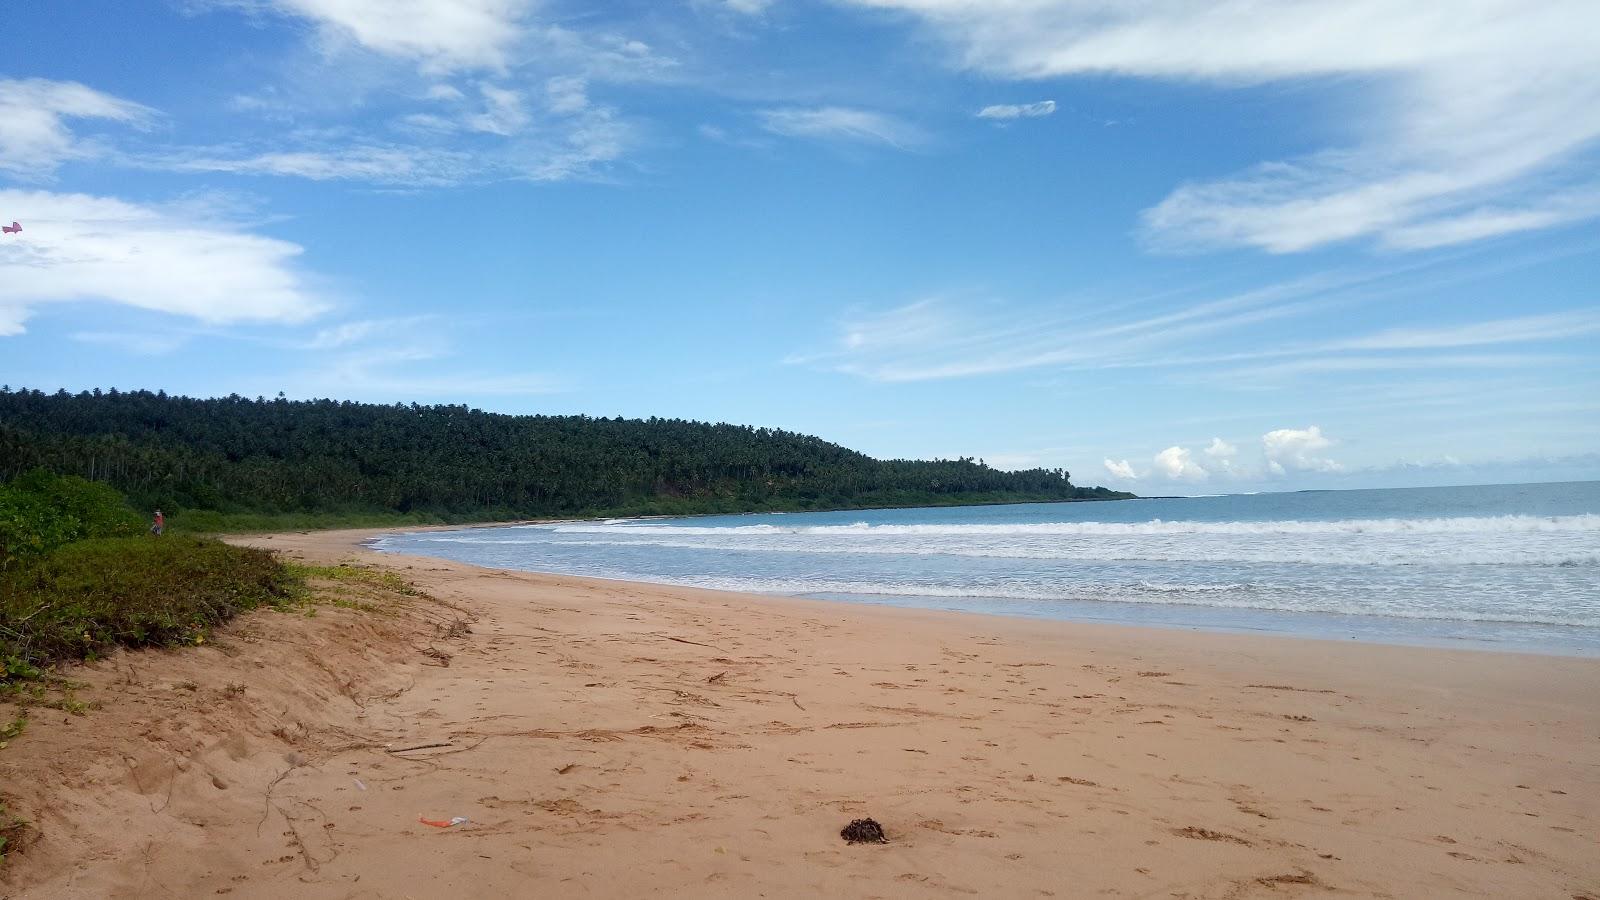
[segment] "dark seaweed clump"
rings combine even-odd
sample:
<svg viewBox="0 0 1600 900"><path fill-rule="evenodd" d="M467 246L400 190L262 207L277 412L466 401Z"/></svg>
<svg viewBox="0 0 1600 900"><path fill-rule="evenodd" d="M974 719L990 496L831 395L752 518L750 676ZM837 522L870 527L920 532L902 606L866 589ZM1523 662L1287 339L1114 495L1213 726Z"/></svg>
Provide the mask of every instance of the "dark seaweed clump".
<svg viewBox="0 0 1600 900"><path fill-rule="evenodd" d="M888 843L887 838L881 825L871 818L853 820L841 830L841 837L850 844L865 843Z"/></svg>

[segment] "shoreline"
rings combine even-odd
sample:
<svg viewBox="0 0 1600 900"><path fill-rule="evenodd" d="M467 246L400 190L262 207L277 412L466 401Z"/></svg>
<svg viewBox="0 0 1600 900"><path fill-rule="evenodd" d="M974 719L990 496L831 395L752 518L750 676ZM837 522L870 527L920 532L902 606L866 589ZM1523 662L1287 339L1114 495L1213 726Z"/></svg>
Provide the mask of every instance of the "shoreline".
<svg viewBox="0 0 1600 900"><path fill-rule="evenodd" d="M642 579L572 574L532 569L487 566L451 560L447 557L408 554L504 572L590 580L655 589L676 588L713 591L738 596L839 604L849 608L881 608L949 615L1194 633L1407 648L1600 660L1600 651L1557 642L1543 643L1536 640L1500 647L1492 637L1427 634L1431 630L1501 626L1581 633L1584 626L1559 624L1419 618L1332 612L1282 610L1253 607L1230 608L1172 602L1141 604L1117 604L1110 601L1078 601L1103 603L1130 619L1141 613L1158 616L1163 610L1201 610L1199 617L1258 616L1265 618L1321 620L1322 628L1310 627L1300 631L1229 624L1145 621L945 608L914 603L915 595L905 595L906 603L888 599L851 600L795 594L702 587ZM340 533L369 534L356 542L361 549L382 555L405 556L405 552L376 549L375 543L383 537L425 532L608 521L604 519L551 519L509 523L479 523L463 526L444 525L409 528L350 529ZM1362 634L1333 634L1341 619ZM1382 627L1393 625L1392 636ZM900 595L866 595L893 598ZM682 518L674 516L632 518Z"/></svg>
<svg viewBox="0 0 1600 900"><path fill-rule="evenodd" d="M203 649L123 653L75 672L90 698L129 696L81 719L44 717L0 756L0 781L26 791L42 838L0 873L24 897L212 895L333 898L457 895L772 897L1160 896L1223 897L1458 895L1600 897L1600 859L1591 851L1600 809L1600 661L969 615L508 571L365 549L360 540L395 528L235 538L315 565L349 561L396 574L423 593L386 612L320 607L316 616L252 613ZM845 822L869 815L887 829L887 846L847 846L838 835ZM467 820L442 830L417 820Z"/></svg>

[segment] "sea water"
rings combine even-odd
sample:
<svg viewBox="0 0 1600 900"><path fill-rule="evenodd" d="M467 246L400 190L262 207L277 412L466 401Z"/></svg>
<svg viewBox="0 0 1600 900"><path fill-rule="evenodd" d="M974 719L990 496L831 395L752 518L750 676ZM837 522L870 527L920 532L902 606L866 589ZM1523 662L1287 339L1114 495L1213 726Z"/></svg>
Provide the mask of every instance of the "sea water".
<svg viewBox="0 0 1600 900"><path fill-rule="evenodd" d="M1600 656L1600 481L1578 483L1309 492L1117 501L592 521L392 535L375 542L381 550L435 556L485 566L870 603L1017 616Z"/></svg>

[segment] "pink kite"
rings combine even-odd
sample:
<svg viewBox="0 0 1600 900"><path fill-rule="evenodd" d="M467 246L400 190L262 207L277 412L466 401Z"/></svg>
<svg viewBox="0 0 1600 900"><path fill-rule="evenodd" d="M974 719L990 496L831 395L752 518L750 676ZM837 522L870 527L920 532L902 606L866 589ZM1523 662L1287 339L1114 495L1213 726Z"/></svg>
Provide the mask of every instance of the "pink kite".
<svg viewBox="0 0 1600 900"><path fill-rule="evenodd" d="M0 232L7 233L7 234L20 232L23 228L18 222L14 221L8 226L0 226Z"/></svg>

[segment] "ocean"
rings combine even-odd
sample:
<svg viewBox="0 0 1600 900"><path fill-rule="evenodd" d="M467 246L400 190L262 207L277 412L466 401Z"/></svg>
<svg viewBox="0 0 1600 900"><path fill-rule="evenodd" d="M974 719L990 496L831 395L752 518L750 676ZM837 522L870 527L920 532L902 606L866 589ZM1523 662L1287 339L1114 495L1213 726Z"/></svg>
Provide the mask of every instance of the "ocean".
<svg viewBox="0 0 1600 900"><path fill-rule="evenodd" d="M1090 502L591 521L390 535L374 542L379 550L434 556L485 566L878 604L1015 616L1396 643L1600 656L1600 482L1284 493Z"/></svg>

